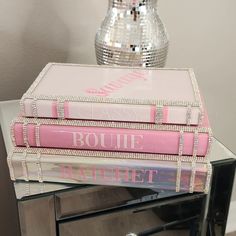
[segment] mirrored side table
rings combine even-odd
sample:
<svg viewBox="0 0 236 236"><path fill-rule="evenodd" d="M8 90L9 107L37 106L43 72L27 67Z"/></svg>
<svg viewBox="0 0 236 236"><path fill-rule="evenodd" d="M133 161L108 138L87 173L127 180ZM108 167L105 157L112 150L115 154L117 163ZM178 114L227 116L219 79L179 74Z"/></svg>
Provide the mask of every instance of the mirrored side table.
<svg viewBox="0 0 236 236"><path fill-rule="evenodd" d="M211 188L209 194L197 193L192 194L184 193L177 193L169 191L157 191L154 189L145 189L105 186L80 185L47 183L25 182L15 182L14 187L18 212L20 228L20 234L23 236L52 236L56 235L65 236L114 235L170 235L170 230L173 235L224 235L226 226L234 179L236 162L235 155L222 144L215 139L210 157L213 168L213 174ZM9 126L12 119L17 113L18 109L18 101L0 102L0 121L2 133L5 142L6 150L1 156L6 158L8 152L11 148L11 143L9 133Z"/></svg>

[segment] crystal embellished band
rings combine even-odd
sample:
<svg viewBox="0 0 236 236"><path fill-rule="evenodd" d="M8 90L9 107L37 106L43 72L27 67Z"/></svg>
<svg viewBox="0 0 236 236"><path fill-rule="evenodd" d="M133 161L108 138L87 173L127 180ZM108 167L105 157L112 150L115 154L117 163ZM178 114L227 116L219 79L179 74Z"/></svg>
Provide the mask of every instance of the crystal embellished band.
<svg viewBox="0 0 236 236"><path fill-rule="evenodd" d="M21 116L25 116L25 98L27 95L28 94L24 94L21 99L19 103L20 106L20 110Z"/></svg>
<svg viewBox="0 0 236 236"><path fill-rule="evenodd" d="M43 176L41 162L41 155L38 151L37 155L37 159L38 173L38 180L41 184L43 181Z"/></svg>
<svg viewBox="0 0 236 236"><path fill-rule="evenodd" d="M35 127L35 134L36 146L39 147L41 146L40 141L40 124L37 124Z"/></svg>
<svg viewBox="0 0 236 236"><path fill-rule="evenodd" d="M158 124L162 124L163 122L163 115L164 117L163 112L163 106L162 105L159 105L157 106L156 107L155 123Z"/></svg>
<svg viewBox="0 0 236 236"><path fill-rule="evenodd" d="M27 152L24 152L23 155L22 161L21 162L23 171L24 179L24 180L28 182L29 180L28 171L27 164L26 160L27 162Z"/></svg>
<svg viewBox="0 0 236 236"><path fill-rule="evenodd" d="M189 187L190 185L189 192L192 193L194 192L195 179L196 173L196 162L194 159L192 162L192 168L190 180L190 184Z"/></svg>
<svg viewBox="0 0 236 236"><path fill-rule="evenodd" d="M22 127L23 125L23 140L26 147L29 147L30 146L28 142L28 126L27 128L28 123L27 122L23 122Z"/></svg>
<svg viewBox="0 0 236 236"><path fill-rule="evenodd" d="M37 104L37 98L34 97L33 101L32 102L32 109L33 117L36 117L34 118L38 117Z"/></svg>
<svg viewBox="0 0 236 236"><path fill-rule="evenodd" d="M192 108L189 104L189 106L187 106L186 119L186 125L191 125L192 112Z"/></svg>
<svg viewBox="0 0 236 236"><path fill-rule="evenodd" d="M179 135L179 148L178 155L181 156L183 155L184 141L184 131L182 130L180 130Z"/></svg>
<svg viewBox="0 0 236 236"><path fill-rule="evenodd" d="M208 143L207 154L205 155L209 155L211 151L213 140L213 134L211 130L209 130L208 139Z"/></svg>
<svg viewBox="0 0 236 236"><path fill-rule="evenodd" d="M210 184L212 175L212 166L210 162L208 162L207 166L208 166L207 170L208 169L206 182L205 187L204 193L206 193L206 195L209 191Z"/></svg>
<svg viewBox="0 0 236 236"><path fill-rule="evenodd" d="M67 96L39 95L35 96L28 94L26 94L27 99L34 99L36 96L37 100L49 100L53 101L58 100L65 100L69 102L81 102L102 103L122 104L126 104L131 105L129 104L138 105L153 105L172 106L176 106L185 107L189 105L193 107L199 107L199 103L197 102L178 101L160 100L153 100L149 99L143 100L127 98L116 98L96 97L81 97Z"/></svg>
<svg viewBox="0 0 236 236"><path fill-rule="evenodd" d="M14 153L21 153L26 152L29 154L35 154L40 153L42 157L42 155L50 155L65 156L84 157L105 158L125 159L146 160L170 161L178 161L180 156L174 155L152 154L140 153L114 152L104 151L100 151L78 150L71 149L41 148L33 148L17 147L14 149ZM202 157L198 156L194 158L189 156L181 156L181 161L184 162L190 163L190 162L194 161L198 163L206 163L208 159L207 157Z"/></svg>
<svg viewBox="0 0 236 236"><path fill-rule="evenodd" d="M176 182L176 192L180 192L180 188L181 178L181 169L182 163L179 157L179 160L177 162L177 167Z"/></svg>
<svg viewBox="0 0 236 236"><path fill-rule="evenodd" d="M12 121L10 128L10 133L11 139L13 146L16 146L16 142L14 128L14 121Z"/></svg>
<svg viewBox="0 0 236 236"><path fill-rule="evenodd" d="M12 160L13 152L10 152L7 158L7 161L9 169L10 176L11 180L15 181L16 180L13 167L12 162Z"/></svg>
<svg viewBox="0 0 236 236"><path fill-rule="evenodd" d="M193 157L196 157L197 155L198 150L199 138L199 134L197 130L195 130L194 133L193 149Z"/></svg>
<svg viewBox="0 0 236 236"><path fill-rule="evenodd" d="M200 106L200 112L198 116L198 125L202 125L204 117L204 108L203 110L202 106Z"/></svg>
<svg viewBox="0 0 236 236"><path fill-rule="evenodd" d="M178 125L166 125L152 124L129 122L120 122L102 121L72 120L50 119L28 118L19 117L14 120L14 123L20 123L31 124L38 125L36 124L45 125L59 125L88 127L95 127L118 128L127 129L148 130L173 131L174 131L178 132L182 130L185 132L194 132L196 131L200 133L209 133L211 129L207 127L190 126Z"/></svg>
<svg viewBox="0 0 236 236"><path fill-rule="evenodd" d="M62 99L57 99L57 117L60 119L65 119L64 108L65 101Z"/></svg>

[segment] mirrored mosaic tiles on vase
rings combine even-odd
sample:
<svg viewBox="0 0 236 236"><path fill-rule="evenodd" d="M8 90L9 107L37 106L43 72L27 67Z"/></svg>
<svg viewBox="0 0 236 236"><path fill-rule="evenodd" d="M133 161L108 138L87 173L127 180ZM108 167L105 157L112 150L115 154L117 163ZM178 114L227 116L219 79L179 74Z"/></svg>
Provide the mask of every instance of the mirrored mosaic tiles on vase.
<svg viewBox="0 0 236 236"><path fill-rule="evenodd" d="M109 5L106 17L96 35L95 43L97 62L100 65L139 66L146 67L164 67L168 51L168 38L166 30L157 12L157 0L109 0Z"/></svg>

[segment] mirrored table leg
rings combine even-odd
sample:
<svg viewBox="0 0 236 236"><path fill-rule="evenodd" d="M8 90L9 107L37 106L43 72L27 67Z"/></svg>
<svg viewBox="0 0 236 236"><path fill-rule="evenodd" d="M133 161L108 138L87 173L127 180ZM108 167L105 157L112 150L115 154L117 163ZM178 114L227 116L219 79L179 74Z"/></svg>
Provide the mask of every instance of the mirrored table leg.
<svg viewBox="0 0 236 236"><path fill-rule="evenodd" d="M52 195L50 196L43 197L39 198L36 198L25 201L18 201L18 206L20 223L21 227L21 235L24 236L55 236L56 234L55 212L54 207L54 196Z"/></svg>

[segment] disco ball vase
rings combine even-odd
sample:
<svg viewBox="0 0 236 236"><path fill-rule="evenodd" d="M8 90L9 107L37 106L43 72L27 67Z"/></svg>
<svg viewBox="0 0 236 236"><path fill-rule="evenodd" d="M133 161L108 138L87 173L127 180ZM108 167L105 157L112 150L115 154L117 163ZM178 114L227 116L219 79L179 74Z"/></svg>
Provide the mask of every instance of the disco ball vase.
<svg viewBox="0 0 236 236"><path fill-rule="evenodd" d="M109 0L109 5L107 14L96 35L95 44L97 63L100 65L113 65L126 66L149 67L164 67L167 58L169 41L165 27L158 14L157 5L157 0Z"/></svg>

